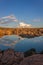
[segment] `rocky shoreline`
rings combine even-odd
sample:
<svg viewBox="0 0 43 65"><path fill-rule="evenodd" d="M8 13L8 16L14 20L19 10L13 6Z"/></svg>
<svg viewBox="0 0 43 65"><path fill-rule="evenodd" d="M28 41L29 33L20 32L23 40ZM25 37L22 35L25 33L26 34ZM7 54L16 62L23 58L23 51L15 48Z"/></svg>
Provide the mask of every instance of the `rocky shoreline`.
<svg viewBox="0 0 43 65"><path fill-rule="evenodd" d="M0 28L0 37L7 35L16 35L27 38L31 38L39 36L43 36L43 28Z"/></svg>
<svg viewBox="0 0 43 65"><path fill-rule="evenodd" d="M37 64L42 65L43 65L43 54L34 54L31 56L25 57L23 52L17 52L12 49L8 49L3 51L0 50L0 65L39 65Z"/></svg>

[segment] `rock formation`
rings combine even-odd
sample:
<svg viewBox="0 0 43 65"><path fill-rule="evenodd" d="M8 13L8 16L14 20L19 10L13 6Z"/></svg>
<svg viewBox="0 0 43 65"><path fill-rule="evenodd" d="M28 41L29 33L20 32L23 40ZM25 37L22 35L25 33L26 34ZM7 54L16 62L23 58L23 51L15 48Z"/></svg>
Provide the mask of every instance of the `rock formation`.
<svg viewBox="0 0 43 65"><path fill-rule="evenodd" d="M22 61L24 57L23 55L24 54L20 52L16 52L12 49L7 49L9 50L5 50L2 54L2 52L0 52L0 64L3 65L16 65L20 63L20 61Z"/></svg>
<svg viewBox="0 0 43 65"><path fill-rule="evenodd" d="M33 55L29 57L25 58L24 59L21 63L20 65L43 65L43 55L41 54L35 54L37 55Z"/></svg>
<svg viewBox="0 0 43 65"><path fill-rule="evenodd" d="M43 54L35 54L31 56L25 57L24 58L24 53L22 52L16 52L12 49L8 49L8 50L1 51L0 49L0 65L43 65Z"/></svg>

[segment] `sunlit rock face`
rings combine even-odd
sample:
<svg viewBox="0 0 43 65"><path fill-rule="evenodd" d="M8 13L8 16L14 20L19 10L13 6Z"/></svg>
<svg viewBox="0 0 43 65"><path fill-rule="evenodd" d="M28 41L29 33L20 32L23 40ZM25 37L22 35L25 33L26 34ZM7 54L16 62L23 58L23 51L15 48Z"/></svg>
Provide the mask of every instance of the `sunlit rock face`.
<svg viewBox="0 0 43 65"><path fill-rule="evenodd" d="M24 59L21 63L20 65L43 65L43 55L38 54L36 55L35 55L25 58Z"/></svg>

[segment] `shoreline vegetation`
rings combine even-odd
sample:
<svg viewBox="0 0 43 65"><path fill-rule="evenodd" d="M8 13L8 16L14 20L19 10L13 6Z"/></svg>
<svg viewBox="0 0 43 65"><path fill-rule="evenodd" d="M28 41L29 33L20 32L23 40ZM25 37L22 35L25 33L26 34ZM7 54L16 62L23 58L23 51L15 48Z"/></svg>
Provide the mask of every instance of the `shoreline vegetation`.
<svg viewBox="0 0 43 65"><path fill-rule="evenodd" d="M0 39L2 36L9 35L16 35L20 36L24 38L32 38L40 36L43 36L43 28L1 28L0 26Z"/></svg>

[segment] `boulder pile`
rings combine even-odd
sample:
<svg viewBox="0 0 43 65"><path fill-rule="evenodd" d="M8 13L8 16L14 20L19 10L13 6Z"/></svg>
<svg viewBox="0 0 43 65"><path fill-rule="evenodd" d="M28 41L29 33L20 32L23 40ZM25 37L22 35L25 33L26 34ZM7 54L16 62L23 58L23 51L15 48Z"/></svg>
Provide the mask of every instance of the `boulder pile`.
<svg viewBox="0 0 43 65"><path fill-rule="evenodd" d="M0 65L43 65L43 54L35 54L31 56L25 57L24 58L24 53L22 52L17 52L12 49L8 49L3 51L0 50Z"/></svg>

